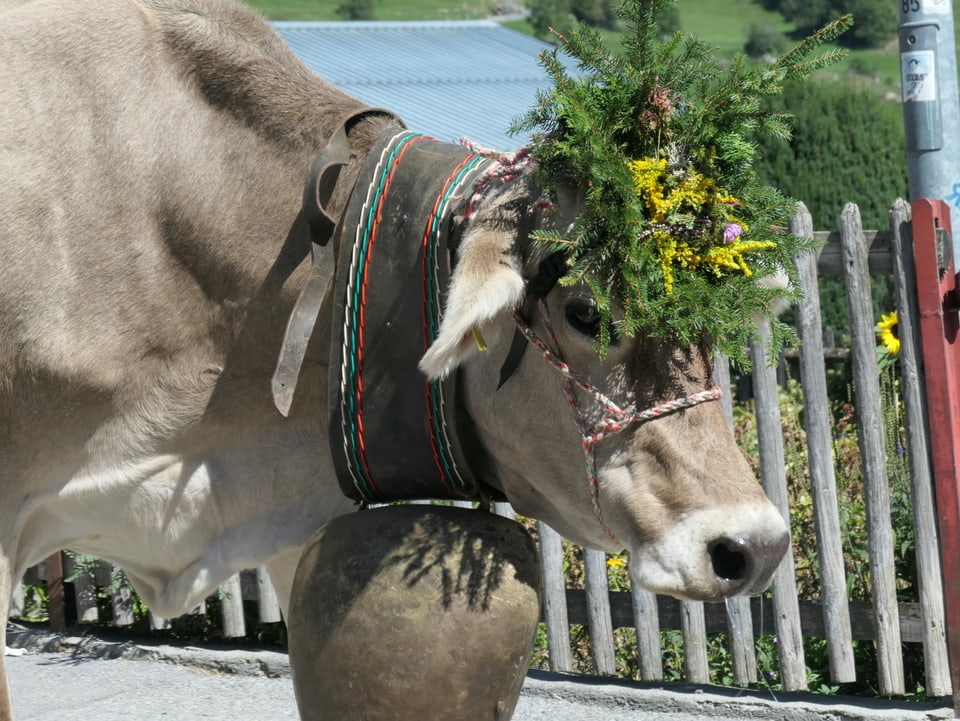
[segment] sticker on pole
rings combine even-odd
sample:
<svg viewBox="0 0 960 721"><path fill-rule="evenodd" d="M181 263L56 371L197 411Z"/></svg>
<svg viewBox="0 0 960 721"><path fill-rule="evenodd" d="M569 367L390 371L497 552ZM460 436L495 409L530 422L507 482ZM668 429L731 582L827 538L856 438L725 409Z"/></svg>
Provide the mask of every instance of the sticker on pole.
<svg viewBox="0 0 960 721"><path fill-rule="evenodd" d="M931 50L925 50L901 53L902 90L904 103L913 102L935 102L937 98L935 68L935 53Z"/></svg>
<svg viewBox="0 0 960 721"><path fill-rule="evenodd" d="M923 0L922 4L922 12L926 14L947 14L953 9L950 0Z"/></svg>

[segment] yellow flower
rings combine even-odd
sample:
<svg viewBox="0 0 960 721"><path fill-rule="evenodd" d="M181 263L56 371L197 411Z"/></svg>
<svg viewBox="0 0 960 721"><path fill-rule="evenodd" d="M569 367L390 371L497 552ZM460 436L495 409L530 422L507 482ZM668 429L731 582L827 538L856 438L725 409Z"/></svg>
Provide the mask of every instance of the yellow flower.
<svg viewBox="0 0 960 721"><path fill-rule="evenodd" d="M644 203L651 222L659 224L665 222L670 215L683 209L690 211L698 211L722 197L717 193L714 181L694 171L689 171L671 190L664 186L664 176L667 171L667 163L665 159L647 158L629 163L638 196Z"/></svg>
<svg viewBox="0 0 960 721"><path fill-rule="evenodd" d="M666 294L672 293L675 281L674 268L698 268L702 266L719 278L723 269L737 270L748 276L753 275L743 256L747 253L774 247L774 242L742 240L749 231L747 224L733 215L730 210L740 205L740 201L734 196L721 191L714 180L690 169L670 183L667 159L646 158L629 162L637 195L645 209L648 221L655 226L652 237L657 246ZM730 206L721 210L721 217L727 221L721 226L725 229L714 241L722 244L697 252L687 242L674 238L669 225L679 216L709 218L717 206ZM726 232L735 227L737 232Z"/></svg>
<svg viewBox="0 0 960 721"><path fill-rule="evenodd" d="M626 560L622 557L615 557L607 559L607 566L610 567L624 568L627 564Z"/></svg>
<svg viewBox="0 0 960 721"><path fill-rule="evenodd" d="M875 330L878 337L890 354L895 355L899 353L900 347L900 340L898 336L898 317L895 310L889 314L882 314L881 320L877 325Z"/></svg>
<svg viewBox="0 0 960 721"><path fill-rule="evenodd" d="M726 245L713 247L705 255L703 259L704 263L714 266L714 273L719 276L719 270L723 267L741 271L748 277L752 275L752 271L747 265L744 254L750 252L775 247L775 243L771 241L735 241Z"/></svg>
<svg viewBox="0 0 960 721"><path fill-rule="evenodd" d="M667 293L672 293L674 283L673 266L697 268L701 261L701 257L685 242L678 242L668 233L664 231L656 231L654 236L659 252L661 269L664 276L664 286Z"/></svg>

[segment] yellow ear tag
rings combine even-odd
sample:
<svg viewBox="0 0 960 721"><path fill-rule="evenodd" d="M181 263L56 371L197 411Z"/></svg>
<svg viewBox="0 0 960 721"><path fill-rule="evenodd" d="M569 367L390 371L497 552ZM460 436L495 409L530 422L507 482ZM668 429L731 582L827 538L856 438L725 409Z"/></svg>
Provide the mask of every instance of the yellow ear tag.
<svg viewBox="0 0 960 721"><path fill-rule="evenodd" d="M488 350L488 348L483 337L478 328L473 327L471 331L475 342L477 347L479 351L484 352Z"/></svg>

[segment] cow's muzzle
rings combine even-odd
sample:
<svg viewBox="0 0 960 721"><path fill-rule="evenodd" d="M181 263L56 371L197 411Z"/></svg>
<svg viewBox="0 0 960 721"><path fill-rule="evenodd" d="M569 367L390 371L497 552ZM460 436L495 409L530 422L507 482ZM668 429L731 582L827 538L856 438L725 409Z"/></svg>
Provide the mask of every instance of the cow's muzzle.
<svg viewBox="0 0 960 721"><path fill-rule="evenodd" d="M707 550L710 560L711 567L725 595L754 595L763 591L769 584L776 569L783 558L790 544L790 535L785 529L779 537L758 542L746 537L721 537L708 544Z"/></svg>

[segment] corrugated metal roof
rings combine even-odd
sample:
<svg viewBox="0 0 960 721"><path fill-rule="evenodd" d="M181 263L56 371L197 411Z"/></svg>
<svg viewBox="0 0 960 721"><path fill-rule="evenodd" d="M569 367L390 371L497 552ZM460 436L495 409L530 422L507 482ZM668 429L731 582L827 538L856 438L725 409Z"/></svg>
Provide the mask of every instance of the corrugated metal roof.
<svg viewBox="0 0 960 721"><path fill-rule="evenodd" d="M455 141L463 134L486 146L510 151L524 144L528 138L508 134L510 124L536 103L536 91L549 88L549 81L538 61L539 52L551 46L489 20L473 21L397 22L275 22L279 34L312 70L370 105L387 108L399 114L412 130L429 134L443 141Z"/></svg>

